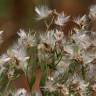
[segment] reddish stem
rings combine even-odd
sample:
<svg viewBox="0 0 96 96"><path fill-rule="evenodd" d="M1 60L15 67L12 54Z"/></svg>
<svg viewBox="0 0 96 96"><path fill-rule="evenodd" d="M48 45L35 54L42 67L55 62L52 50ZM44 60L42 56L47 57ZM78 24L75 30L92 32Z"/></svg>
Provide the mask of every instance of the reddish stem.
<svg viewBox="0 0 96 96"><path fill-rule="evenodd" d="M35 82L33 86L33 90L37 92L40 91L40 84L42 73L40 67L36 69L36 78Z"/></svg>

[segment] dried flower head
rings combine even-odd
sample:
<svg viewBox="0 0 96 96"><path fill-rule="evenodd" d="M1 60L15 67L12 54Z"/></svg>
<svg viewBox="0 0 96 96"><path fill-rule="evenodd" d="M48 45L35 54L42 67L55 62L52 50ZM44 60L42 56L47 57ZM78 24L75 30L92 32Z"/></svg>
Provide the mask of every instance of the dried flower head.
<svg viewBox="0 0 96 96"><path fill-rule="evenodd" d="M90 8L90 11L89 15L91 15L95 20L96 18L96 5L92 5Z"/></svg>
<svg viewBox="0 0 96 96"><path fill-rule="evenodd" d="M13 46L9 51L8 49L7 53L8 57L12 59L10 60L15 63L16 63L17 67L17 68L25 70L23 69L25 69L27 65L27 61L29 58L27 55L26 50L22 45L16 44L14 45Z"/></svg>
<svg viewBox="0 0 96 96"><path fill-rule="evenodd" d="M46 43L47 44L53 49L55 45L56 41L55 36L54 37L55 32L52 30L50 31L47 32L47 33L40 35L41 41L41 43Z"/></svg>
<svg viewBox="0 0 96 96"><path fill-rule="evenodd" d="M0 65L2 65L9 61L11 58L10 58L5 54L3 54L0 59Z"/></svg>
<svg viewBox="0 0 96 96"><path fill-rule="evenodd" d="M90 39L93 46L96 46L96 32L89 32L88 34Z"/></svg>
<svg viewBox="0 0 96 96"><path fill-rule="evenodd" d="M31 47L36 45L35 34L32 35L30 31L28 34L23 30L21 28L19 33L18 31L18 34L20 38L18 40L18 44L19 42L22 46L22 44L26 47Z"/></svg>
<svg viewBox="0 0 96 96"><path fill-rule="evenodd" d="M78 44L80 48L84 49L88 48L91 44L91 40L90 40L89 36L88 36L86 31L82 31L84 32L77 32L77 33L73 35L73 38L77 44Z"/></svg>
<svg viewBox="0 0 96 96"><path fill-rule="evenodd" d="M90 24L90 18L86 15L81 16L83 17L76 17L78 18L74 19L74 22L78 24L81 28L82 29L87 29L89 25L87 24Z"/></svg>
<svg viewBox="0 0 96 96"><path fill-rule="evenodd" d="M18 89L15 94L15 96L31 96L29 95L28 94L26 90L22 88L23 89Z"/></svg>
<svg viewBox="0 0 96 96"><path fill-rule="evenodd" d="M41 20L46 18L53 12L50 10L49 9L47 6L42 5L42 6L35 7L35 11L38 15L37 20Z"/></svg>
<svg viewBox="0 0 96 96"><path fill-rule="evenodd" d="M69 95L69 91L67 87L63 84L57 84L57 91L62 93L64 96L68 96Z"/></svg>
<svg viewBox="0 0 96 96"><path fill-rule="evenodd" d="M4 55L0 56L0 74L2 74L2 72L6 69L4 65L8 62L9 62L11 58L9 58L6 54L2 54Z"/></svg>
<svg viewBox="0 0 96 96"><path fill-rule="evenodd" d="M62 26L67 22L69 21L70 17L71 16L66 16L63 11L62 13L60 13L55 21L55 24L61 26Z"/></svg>
<svg viewBox="0 0 96 96"><path fill-rule="evenodd" d="M62 42L62 41L64 37L64 35L62 31L56 30L56 31L54 35L57 43L58 41L58 43Z"/></svg>
<svg viewBox="0 0 96 96"><path fill-rule="evenodd" d="M80 21L81 17L79 15L78 17L74 17L73 20L76 24L80 25L81 19Z"/></svg>
<svg viewBox="0 0 96 96"><path fill-rule="evenodd" d="M17 49L13 49L12 52L14 53L15 59L16 57L19 62L19 67L22 69L27 67L27 61L29 58L27 55L26 50L23 48L16 47L18 48Z"/></svg>
<svg viewBox="0 0 96 96"><path fill-rule="evenodd" d="M85 82L86 81L79 79L81 78L74 78L74 79L71 83L71 87L70 88L77 94L79 95L77 96L86 96L86 92L89 85L89 83Z"/></svg>

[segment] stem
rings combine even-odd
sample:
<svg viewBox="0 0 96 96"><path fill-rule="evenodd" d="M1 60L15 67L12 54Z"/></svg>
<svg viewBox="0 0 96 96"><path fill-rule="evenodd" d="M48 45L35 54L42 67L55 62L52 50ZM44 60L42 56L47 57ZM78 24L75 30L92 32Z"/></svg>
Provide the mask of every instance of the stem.
<svg viewBox="0 0 96 96"><path fill-rule="evenodd" d="M58 64L61 60L63 56L62 54L63 50L61 50L61 55L59 60L58 61L55 65L57 66ZM57 52L56 50L56 55L58 55Z"/></svg>
<svg viewBox="0 0 96 96"><path fill-rule="evenodd" d="M48 25L46 21L44 21L47 28L46 31L47 33L54 20L55 16L53 16L51 21Z"/></svg>
<svg viewBox="0 0 96 96"><path fill-rule="evenodd" d="M86 78L86 75L85 68L82 64L82 72L83 80L87 79Z"/></svg>
<svg viewBox="0 0 96 96"><path fill-rule="evenodd" d="M11 80L9 80L7 84L5 89L4 96L6 95L9 88L9 86L11 82Z"/></svg>

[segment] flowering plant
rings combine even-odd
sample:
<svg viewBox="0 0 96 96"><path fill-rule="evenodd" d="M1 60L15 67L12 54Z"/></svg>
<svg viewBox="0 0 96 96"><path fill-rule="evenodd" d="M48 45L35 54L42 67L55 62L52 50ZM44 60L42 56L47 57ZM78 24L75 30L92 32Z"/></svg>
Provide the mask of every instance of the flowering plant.
<svg viewBox="0 0 96 96"><path fill-rule="evenodd" d="M26 32L20 28L20 32L17 33L19 37L17 41L2 55L0 57L0 96L54 96L96 96L96 76L95 78L96 70L96 32L93 31L94 21L95 20L96 22L96 13L95 15L96 6L92 6L88 15L83 15L85 16L75 18L75 19L70 16L65 15L64 12L60 13L56 12L56 10L49 10L49 8L45 6L40 6L35 8L36 14L37 12L37 17L36 19L38 22L41 21L45 24L46 28L46 30L42 33L35 32L31 31L30 32ZM0 43L4 42L3 41L2 35L0 38L2 42ZM1 31L0 36L4 33Z"/></svg>

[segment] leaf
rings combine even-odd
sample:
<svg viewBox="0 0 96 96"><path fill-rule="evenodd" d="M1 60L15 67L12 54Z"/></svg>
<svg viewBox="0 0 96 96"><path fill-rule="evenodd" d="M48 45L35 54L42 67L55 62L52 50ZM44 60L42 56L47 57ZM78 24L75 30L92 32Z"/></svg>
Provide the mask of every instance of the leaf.
<svg viewBox="0 0 96 96"><path fill-rule="evenodd" d="M49 69L47 64L41 64L42 76L40 83L41 86L45 86L46 81L48 76L48 69Z"/></svg>
<svg viewBox="0 0 96 96"><path fill-rule="evenodd" d="M0 77L0 91L3 92L6 87L7 83L8 83L8 79L5 73L2 73Z"/></svg>

